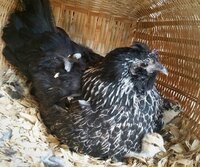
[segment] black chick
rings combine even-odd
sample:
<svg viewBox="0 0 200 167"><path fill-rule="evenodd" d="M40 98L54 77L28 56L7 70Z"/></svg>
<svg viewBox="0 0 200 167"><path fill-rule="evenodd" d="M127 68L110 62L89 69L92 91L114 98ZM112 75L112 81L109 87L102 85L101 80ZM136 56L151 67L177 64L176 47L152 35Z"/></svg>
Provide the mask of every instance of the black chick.
<svg viewBox="0 0 200 167"><path fill-rule="evenodd" d="M65 111L58 106L54 106L51 108L41 110L41 115L46 126L50 129L51 133L55 134L61 142L66 143L72 150L98 157L105 158L111 158L114 160L122 160L127 153L141 151L141 141L145 134L154 132L157 128L157 123L160 119L162 100L154 85L156 76L159 71L167 74L166 68L159 63L156 53L152 52L141 44L137 43L132 47L118 48L108 53L103 62L96 66L85 71L83 77L83 90L82 88L83 99L90 103L89 107L77 107L77 105L73 106L74 103L69 103L68 107Z"/></svg>
<svg viewBox="0 0 200 167"><path fill-rule="evenodd" d="M21 0L22 11L17 10L10 15L8 24L4 27L2 39L5 41L5 47L3 50L3 54L8 61L19 69L32 83L32 92L43 105L48 106L59 103L64 97L76 95L80 93L81 83L81 77L84 71L88 66L93 65L101 60L101 56L95 53L90 49L81 45L77 44L71 40L67 33L62 29L55 26L49 1L47 0ZM75 57L78 53L79 57Z"/></svg>

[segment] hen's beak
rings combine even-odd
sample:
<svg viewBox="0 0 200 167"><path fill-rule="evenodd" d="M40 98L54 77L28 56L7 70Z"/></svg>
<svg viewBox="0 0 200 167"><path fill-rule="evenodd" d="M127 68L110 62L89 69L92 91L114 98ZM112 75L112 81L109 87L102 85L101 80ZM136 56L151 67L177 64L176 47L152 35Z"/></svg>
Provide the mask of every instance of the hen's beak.
<svg viewBox="0 0 200 167"><path fill-rule="evenodd" d="M153 65L155 65L155 71L158 71L166 75L168 75L168 71L165 66L158 62L157 62Z"/></svg>
<svg viewBox="0 0 200 167"><path fill-rule="evenodd" d="M149 64L146 68L147 72L152 73L156 71L163 73L163 74L168 75L168 72L165 66L164 66L159 62L155 61L157 62Z"/></svg>

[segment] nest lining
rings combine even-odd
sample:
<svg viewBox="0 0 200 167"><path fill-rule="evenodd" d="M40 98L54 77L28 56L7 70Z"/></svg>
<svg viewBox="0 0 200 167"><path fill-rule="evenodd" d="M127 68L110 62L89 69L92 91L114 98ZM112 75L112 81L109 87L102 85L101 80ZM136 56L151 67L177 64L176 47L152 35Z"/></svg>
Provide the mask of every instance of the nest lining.
<svg viewBox="0 0 200 167"><path fill-rule="evenodd" d="M10 167L15 166L21 166L44 167L48 166L61 167L128 167L157 167L169 167L167 166L176 167L200 167L200 141L194 136L188 132L188 130L184 129L184 121L180 121L180 118L176 119L176 124L180 125L178 127L174 124L170 124L165 127L165 131L171 132L171 137L170 142L166 142L165 145L168 153L161 153L150 159L142 159L132 158L126 160L127 164L119 162L120 163L111 163L110 159L105 161L85 155L70 152L66 145L60 145L58 140L55 137L48 133L39 115L37 103L29 93L29 89L26 84L25 80L15 75L15 72L11 68L3 75L3 83L0 88L0 161L0 166Z"/></svg>

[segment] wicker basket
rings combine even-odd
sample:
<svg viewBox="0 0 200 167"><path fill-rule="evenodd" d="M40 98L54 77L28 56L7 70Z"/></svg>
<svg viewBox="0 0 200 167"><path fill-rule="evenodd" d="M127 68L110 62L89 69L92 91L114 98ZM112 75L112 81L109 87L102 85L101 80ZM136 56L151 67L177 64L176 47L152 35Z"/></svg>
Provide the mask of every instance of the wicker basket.
<svg viewBox="0 0 200 167"><path fill-rule="evenodd" d="M166 65L169 71L169 76L160 75L157 81L157 85L161 93L167 97L179 101L185 111L184 113L179 116L187 122L187 127L191 129L192 133L199 137L200 137L200 55L199 57L200 49L200 0L51 0L55 18L57 25L65 29L68 34L76 41L92 48L99 53L105 54L112 49L121 46L128 46L135 40L145 42L152 48L158 49L161 61ZM16 0L0 0L0 29L2 29L6 22L9 14L16 6ZM1 68L0 73L0 77L9 67L4 58L0 55L0 64ZM0 42L0 49L3 49L3 42Z"/></svg>

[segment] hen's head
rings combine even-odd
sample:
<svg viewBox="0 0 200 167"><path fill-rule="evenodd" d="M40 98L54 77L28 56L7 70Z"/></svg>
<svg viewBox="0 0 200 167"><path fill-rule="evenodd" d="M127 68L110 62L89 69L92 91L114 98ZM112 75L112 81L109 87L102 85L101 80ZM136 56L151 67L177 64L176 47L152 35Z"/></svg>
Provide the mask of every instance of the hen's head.
<svg viewBox="0 0 200 167"><path fill-rule="evenodd" d="M145 86L145 89L148 90L152 88L154 84L157 72L158 73L159 72L163 73L167 75L168 73L165 67L159 62L158 58L157 53L155 50L151 51L150 50L145 44L140 43L136 42L138 43L134 43L131 47L126 47L114 49L114 50L107 54L104 60L103 67L102 79L113 81L118 81L125 78L131 78L132 82L133 82L140 87L141 85Z"/></svg>

